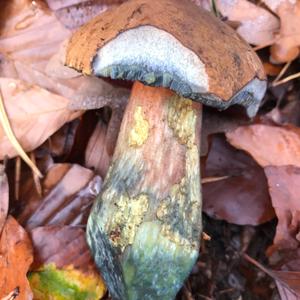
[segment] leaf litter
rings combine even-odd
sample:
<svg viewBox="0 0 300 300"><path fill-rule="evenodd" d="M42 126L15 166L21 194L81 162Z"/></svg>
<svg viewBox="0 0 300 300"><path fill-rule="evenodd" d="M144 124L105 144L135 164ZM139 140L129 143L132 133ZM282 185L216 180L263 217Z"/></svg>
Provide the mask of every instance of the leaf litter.
<svg viewBox="0 0 300 300"><path fill-rule="evenodd" d="M12 261L6 273L10 275L16 263L11 253L20 250L18 278L13 276L0 299L14 296L31 298L33 291L35 299L61 299L59 287L77 286L73 291L92 293L97 291L97 298L104 297L105 289L92 261L84 237L85 224L93 201L100 190L112 156L122 117L129 95L129 86L117 86L99 79L85 77L63 66L66 41L74 30L95 15L124 1L101 1L70 0L26 1L6 1L2 11L0 43L0 82L7 114L15 136L26 152L34 151L37 166L45 176L41 181L41 196L34 189L34 180L26 166L22 166L20 175L19 200L14 199L14 194L7 191L15 189L17 180L14 176L13 159L17 154L0 127L0 160L8 158L7 179L3 171L0 175L0 232L2 227L0 245L5 257ZM218 298L235 300L245 296L251 299L269 299L276 293L283 299L297 299L300 267L298 189L300 161L299 124L300 114L298 108L300 92L297 75L299 48L299 1L286 0L274 1L218 0L213 2L202 0L194 3L214 13L236 29L240 35L250 43L264 49L259 52L271 77L280 74L281 78L274 81L283 85L283 89L270 89L257 118L252 120L242 117L233 120L236 112L231 110L221 114L204 110L202 164L204 204L204 231L211 237L202 241L201 255L178 299ZM249 253L251 265L269 265L258 271L246 263L245 253ZM83 275L90 278L85 287L81 286ZM20 91L9 90L10 83L15 83ZM266 274L274 278L278 290L271 283ZM22 241L16 247L16 238ZM278 223L270 221L276 216ZM30 278L31 291L26 277ZM12 227L18 234L11 234ZM43 284L47 278L50 285Z"/></svg>

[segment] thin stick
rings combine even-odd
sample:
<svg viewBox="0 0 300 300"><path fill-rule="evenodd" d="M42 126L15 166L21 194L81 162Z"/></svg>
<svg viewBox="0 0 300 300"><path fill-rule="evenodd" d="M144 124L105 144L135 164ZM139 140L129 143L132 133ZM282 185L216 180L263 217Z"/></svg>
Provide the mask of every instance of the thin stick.
<svg viewBox="0 0 300 300"><path fill-rule="evenodd" d="M15 166L15 199L18 200L19 200L20 188L21 169L21 160L20 156L18 156L16 157Z"/></svg>
<svg viewBox="0 0 300 300"><path fill-rule="evenodd" d="M281 80L274 84L273 85L273 86L277 86L292 80L300 77L300 72L299 72L297 73L296 73L285 78Z"/></svg>
<svg viewBox="0 0 300 300"><path fill-rule="evenodd" d="M280 72L277 76L272 83L272 85L273 87L275 83L276 84L282 77L285 73L289 67L292 61L288 61L284 66Z"/></svg>
<svg viewBox="0 0 300 300"><path fill-rule="evenodd" d="M203 184L208 183L215 182L219 181L224 180L231 177L232 176L221 176L219 177L206 177L201 179L201 183Z"/></svg>
<svg viewBox="0 0 300 300"><path fill-rule="evenodd" d="M37 167L32 162L19 143L14 134L7 116L5 108L2 93L0 89L0 123L1 123L5 133L7 136L9 140L17 152L21 157L24 161L32 170L38 177L42 178L43 176Z"/></svg>
<svg viewBox="0 0 300 300"><path fill-rule="evenodd" d="M39 196L42 197L42 188L41 184L40 179L37 175L36 173L32 172L33 176L33 178L36 190ZM36 165L36 161L34 152L31 152L30 155L30 157L33 163Z"/></svg>

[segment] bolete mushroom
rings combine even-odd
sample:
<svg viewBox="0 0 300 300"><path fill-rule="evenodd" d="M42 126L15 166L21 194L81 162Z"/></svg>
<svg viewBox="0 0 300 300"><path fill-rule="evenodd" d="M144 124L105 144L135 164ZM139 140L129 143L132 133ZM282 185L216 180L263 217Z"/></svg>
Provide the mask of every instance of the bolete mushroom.
<svg viewBox="0 0 300 300"><path fill-rule="evenodd" d="M85 25L75 33L69 42L66 61L67 65L88 75L135 81L122 123L112 163L105 179L102 191L93 207L87 226L87 240L97 264L114 299L173 299L191 270L198 256L201 227L201 198L199 164L199 149L202 103L221 109L236 104L244 106L249 116L255 115L266 88L265 76L259 59L251 49L233 30L209 13L200 9L187 0L132 0L102 14Z"/></svg>

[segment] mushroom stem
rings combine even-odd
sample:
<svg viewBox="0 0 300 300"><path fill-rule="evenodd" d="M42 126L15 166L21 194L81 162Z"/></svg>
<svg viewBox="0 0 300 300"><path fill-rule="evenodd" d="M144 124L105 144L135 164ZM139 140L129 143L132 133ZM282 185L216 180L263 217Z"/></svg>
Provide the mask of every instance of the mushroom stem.
<svg viewBox="0 0 300 300"><path fill-rule="evenodd" d="M88 243L113 299L173 299L191 270L198 256L201 227L201 194L199 166L200 140L202 105L178 96L168 89L145 86L135 81L132 92L122 123L113 160L107 175L101 192L93 208L88 221L87 234Z"/></svg>

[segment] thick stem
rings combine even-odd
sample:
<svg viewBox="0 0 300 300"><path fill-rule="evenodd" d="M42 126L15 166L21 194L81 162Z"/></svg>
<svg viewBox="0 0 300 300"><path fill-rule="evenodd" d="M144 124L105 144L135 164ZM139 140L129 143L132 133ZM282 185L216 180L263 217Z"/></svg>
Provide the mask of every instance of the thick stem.
<svg viewBox="0 0 300 300"><path fill-rule="evenodd" d="M201 199L199 165L199 145L202 108L200 104L178 96L168 89L148 87L136 82L123 119L112 163L104 183L102 191L95 204L89 219L87 231L88 241L96 262L105 280L113 299L128 300L139 299L173 299L185 280L197 258L198 254L201 229Z"/></svg>

